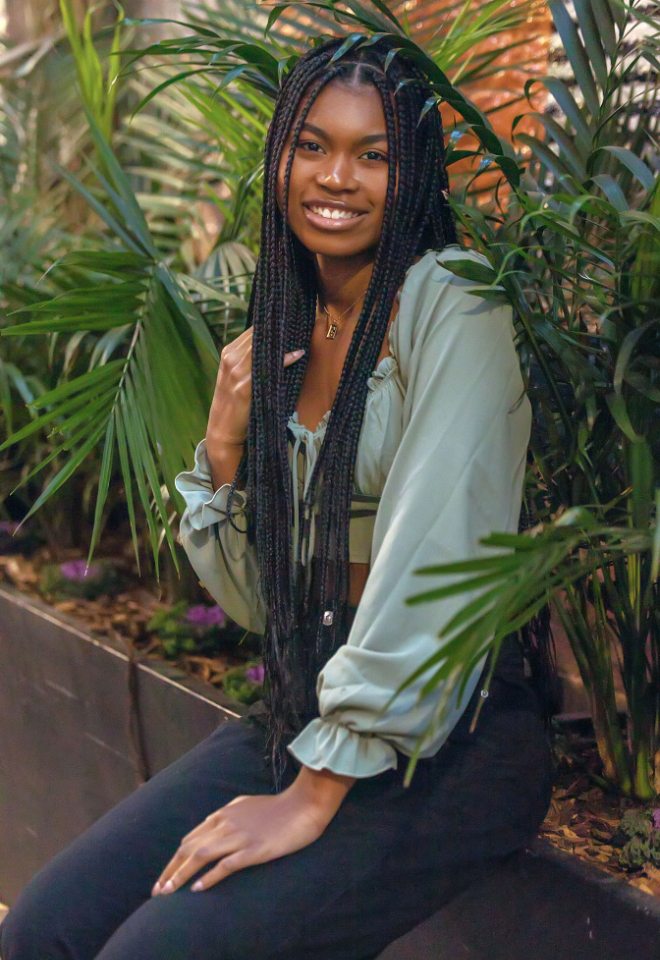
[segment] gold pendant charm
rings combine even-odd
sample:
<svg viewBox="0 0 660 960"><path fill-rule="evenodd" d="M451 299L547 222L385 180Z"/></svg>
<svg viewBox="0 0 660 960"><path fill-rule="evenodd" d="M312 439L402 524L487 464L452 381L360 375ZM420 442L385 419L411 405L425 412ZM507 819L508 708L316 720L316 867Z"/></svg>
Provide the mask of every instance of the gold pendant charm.
<svg viewBox="0 0 660 960"><path fill-rule="evenodd" d="M335 339L337 334L338 328L337 324L331 321L330 320L326 334L326 339Z"/></svg>

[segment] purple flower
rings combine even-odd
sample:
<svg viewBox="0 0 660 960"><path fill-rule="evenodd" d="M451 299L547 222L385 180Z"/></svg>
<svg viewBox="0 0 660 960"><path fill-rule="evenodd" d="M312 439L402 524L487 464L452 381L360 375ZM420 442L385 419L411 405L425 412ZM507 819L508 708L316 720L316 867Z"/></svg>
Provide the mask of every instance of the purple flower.
<svg viewBox="0 0 660 960"><path fill-rule="evenodd" d="M660 830L660 808L657 808L652 811L652 818L653 828L656 830Z"/></svg>
<svg viewBox="0 0 660 960"><path fill-rule="evenodd" d="M247 668L245 672L246 679L255 684L259 685L263 685L265 676L265 670L263 664L258 664Z"/></svg>
<svg viewBox="0 0 660 960"><path fill-rule="evenodd" d="M72 560L60 564L59 569L62 576L71 581L81 581L92 578L98 578L102 572L100 565L91 564L87 569L87 564L85 560Z"/></svg>
<svg viewBox="0 0 660 960"><path fill-rule="evenodd" d="M0 532L10 534L12 536L19 526L18 522L10 521L0 521Z"/></svg>
<svg viewBox="0 0 660 960"><path fill-rule="evenodd" d="M187 622L203 627L211 627L215 626L220 627L224 626L226 618L224 610L219 605L209 606L201 604L189 607L184 618Z"/></svg>

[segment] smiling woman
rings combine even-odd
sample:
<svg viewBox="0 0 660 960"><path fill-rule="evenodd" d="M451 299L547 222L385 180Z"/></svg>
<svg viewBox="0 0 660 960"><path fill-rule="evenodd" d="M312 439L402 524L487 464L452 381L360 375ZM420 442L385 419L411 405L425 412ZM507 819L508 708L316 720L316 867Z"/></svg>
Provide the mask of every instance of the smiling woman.
<svg viewBox="0 0 660 960"><path fill-rule="evenodd" d="M447 268L453 258L480 257L459 247L448 202L441 114L423 108L432 92L418 68L383 37L340 54L340 39L321 44L304 55L283 82L266 140L262 243L251 295L247 329L223 350L206 435L196 447L194 467L175 478L186 503L179 534L195 571L229 616L263 636L266 696L247 718L223 727L114 808L34 878L0 930L3 960L367 960L532 838L548 807L551 785L550 749L535 694L524 674L522 652L513 638L503 645L488 692L481 687L488 662L476 663L462 701L455 695L438 723L439 692L424 696L425 673L392 702L394 690L438 649L437 632L470 597L408 607L404 599L416 592L418 567L479 555L485 534L517 529L531 417L514 348L511 308L480 298ZM422 738L421 758L409 788L397 770ZM473 708L486 697L476 730L469 731Z"/></svg>
<svg viewBox="0 0 660 960"><path fill-rule="evenodd" d="M357 84L340 77L325 86L313 103L301 128L290 176L288 198L288 225L303 247L314 254L318 280L317 314L326 313L327 325L315 323L306 374L297 399L298 422L318 424L325 412L332 407L350 341L352 323L369 285L374 257L382 233L388 182L388 144L382 100L377 89L370 84ZM283 211L287 160L293 141L293 132L287 137L278 170L277 196L278 210ZM378 144L382 150L366 149L369 144ZM294 121L298 121L305 106L303 102ZM337 340L335 345L323 344L324 339ZM380 353L387 353L386 338ZM393 318L396 307L394 303L390 312ZM340 333L341 324L349 328Z"/></svg>

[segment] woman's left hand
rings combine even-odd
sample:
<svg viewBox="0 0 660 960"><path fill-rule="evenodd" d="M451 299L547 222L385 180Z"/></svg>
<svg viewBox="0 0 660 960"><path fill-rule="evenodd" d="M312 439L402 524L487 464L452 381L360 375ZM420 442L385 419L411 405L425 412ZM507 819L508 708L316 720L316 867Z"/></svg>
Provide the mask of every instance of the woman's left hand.
<svg viewBox="0 0 660 960"><path fill-rule="evenodd" d="M236 871L288 855L312 843L321 836L341 803L341 797L348 789L333 790L331 803L327 792L319 796L318 790L306 789L307 780L299 775L298 779L279 795L239 796L210 815L182 839L180 846L159 877L152 891L152 895L173 893L209 862L220 861L200 878L190 888L194 891L207 889Z"/></svg>

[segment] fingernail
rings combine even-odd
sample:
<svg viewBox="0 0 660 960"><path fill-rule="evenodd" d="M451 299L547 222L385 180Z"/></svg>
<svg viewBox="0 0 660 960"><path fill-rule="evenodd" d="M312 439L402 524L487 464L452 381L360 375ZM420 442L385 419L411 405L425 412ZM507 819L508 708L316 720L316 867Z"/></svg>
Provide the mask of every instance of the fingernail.
<svg viewBox="0 0 660 960"><path fill-rule="evenodd" d="M174 891L174 885L172 881L173 880L168 880L164 885L162 888L162 892L165 893L170 893Z"/></svg>
<svg viewBox="0 0 660 960"><path fill-rule="evenodd" d="M192 885L191 890L195 892L200 892L203 888L203 884L201 880L198 880Z"/></svg>
<svg viewBox="0 0 660 960"><path fill-rule="evenodd" d="M156 882L153 887L151 893L152 896L156 896L156 895L160 894L161 890L160 886L158 882Z"/></svg>
<svg viewBox="0 0 660 960"><path fill-rule="evenodd" d="M294 351L293 352L293 356L298 357L302 356L305 352L305 349L298 349Z"/></svg>

